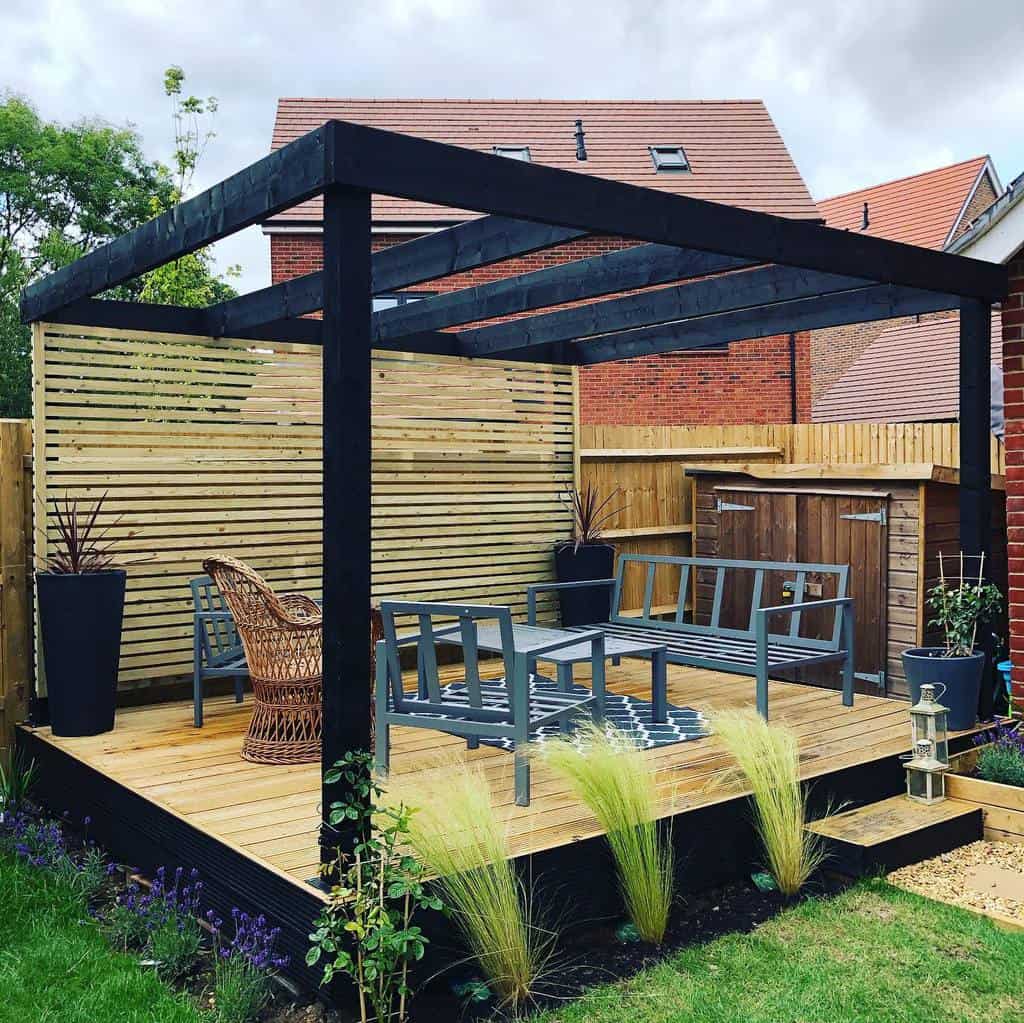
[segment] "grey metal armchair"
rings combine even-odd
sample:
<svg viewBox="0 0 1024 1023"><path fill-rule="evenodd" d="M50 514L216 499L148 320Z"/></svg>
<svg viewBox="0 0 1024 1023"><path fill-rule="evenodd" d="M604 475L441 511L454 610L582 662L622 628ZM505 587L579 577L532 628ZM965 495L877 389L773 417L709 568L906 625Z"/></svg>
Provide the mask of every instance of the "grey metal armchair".
<svg viewBox="0 0 1024 1023"><path fill-rule="evenodd" d="M236 630L233 617L211 576L205 575L191 580L190 585L193 597L194 615L193 670L194 727L201 727L203 723L203 685L206 678L234 677L235 702L242 702L245 681L250 675L241 640Z"/></svg>
<svg viewBox="0 0 1024 1023"><path fill-rule="evenodd" d="M394 725L432 729L465 738L472 749L483 739L508 739L514 747L515 802L522 807L530 804L530 775L526 749L530 736L544 725L556 723L567 732L573 718L588 710L598 719L603 715L604 637L599 631L575 633L570 637L552 630L513 625L510 608L497 606L387 601L380 603L384 637L377 645L376 670L376 769L386 775L390 757L390 728ZM586 641L592 642L593 690L588 694L536 691L531 684L529 663L539 655ZM461 684L441 686L436 655L436 643L455 643L463 647L465 678ZM399 648L414 645L417 651L418 684L416 693L404 692ZM480 650L501 653L505 677L494 682L480 679ZM418 619L419 632L399 639L395 619L408 616ZM437 619L458 621L458 625L438 627Z"/></svg>

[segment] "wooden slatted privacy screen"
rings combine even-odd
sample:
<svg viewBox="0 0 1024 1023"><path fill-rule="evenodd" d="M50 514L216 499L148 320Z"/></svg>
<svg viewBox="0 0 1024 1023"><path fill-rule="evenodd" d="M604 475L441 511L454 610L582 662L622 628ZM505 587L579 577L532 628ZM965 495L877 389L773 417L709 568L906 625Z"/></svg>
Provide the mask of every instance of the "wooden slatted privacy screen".
<svg viewBox="0 0 1024 1023"><path fill-rule="evenodd" d="M248 561L278 588L320 593L321 515L320 351L318 347L36 324L35 446L38 560L55 538L51 498L67 495L90 500L108 491L104 513L129 571L120 683L134 685L191 671L192 613L188 584L206 554L225 550ZM561 494L574 475L574 378L570 368L378 352L374 357L373 462L374 596L506 603L522 614L526 584L552 578L551 545L569 532L569 515Z"/></svg>

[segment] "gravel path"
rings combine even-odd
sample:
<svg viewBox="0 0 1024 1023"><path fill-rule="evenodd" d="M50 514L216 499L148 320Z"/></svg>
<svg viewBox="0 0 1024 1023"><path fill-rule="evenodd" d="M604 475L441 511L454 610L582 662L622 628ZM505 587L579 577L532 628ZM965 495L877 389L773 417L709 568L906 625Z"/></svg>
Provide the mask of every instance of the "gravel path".
<svg viewBox="0 0 1024 1023"><path fill-rule="evenodd" d="M898 869L890 874L888 879L896 886L948 904L1001 914L1024 922L1024 844L978 841L936 857Z"/></svg>

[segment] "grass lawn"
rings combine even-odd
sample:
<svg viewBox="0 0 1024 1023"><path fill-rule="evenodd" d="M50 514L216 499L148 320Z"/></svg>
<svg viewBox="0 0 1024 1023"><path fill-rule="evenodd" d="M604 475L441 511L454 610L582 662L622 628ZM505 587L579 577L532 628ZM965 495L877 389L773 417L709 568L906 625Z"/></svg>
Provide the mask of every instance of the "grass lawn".
<svg viewBox="0 0 1024 1023"><path fill-rule="evenodd" d="M623 983L595 990L579 1001L542 1017L548 1023L668 1023L673 1020L718 1023L937 1023L1020 1021L1024 996L1024 932L1001 932L983 918L897 890L882 881L867 881L830 902L809 902L777 917L752 934L726 937L679 953L670 960Z"/></svg>
<svg viewBox="0 0 1024 1023"><path fill-rule="evenodd" d="M194 1007L162 984L151 970L143 969L130 957L113 952L95 925L88 919L81 899L52 877L0 853L0 1021L26 1023L197 1023L202 1017Z"/></svg>

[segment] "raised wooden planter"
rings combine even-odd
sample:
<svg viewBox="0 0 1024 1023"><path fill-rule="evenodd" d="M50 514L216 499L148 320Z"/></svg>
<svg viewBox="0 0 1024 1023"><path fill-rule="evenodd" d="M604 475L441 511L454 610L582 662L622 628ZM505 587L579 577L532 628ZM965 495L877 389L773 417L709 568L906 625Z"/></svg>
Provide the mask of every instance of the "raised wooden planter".
<svg viewBox="0 0 1024 1023"><path fill-rule="evenodd" d="M975 766L979 750L973 749L953 758L954 769L946 776L946 794L952 798L977 804L983 810L984 836L987 840L1024 843L1024 788L1002 784L968 776Z"/></svg>

